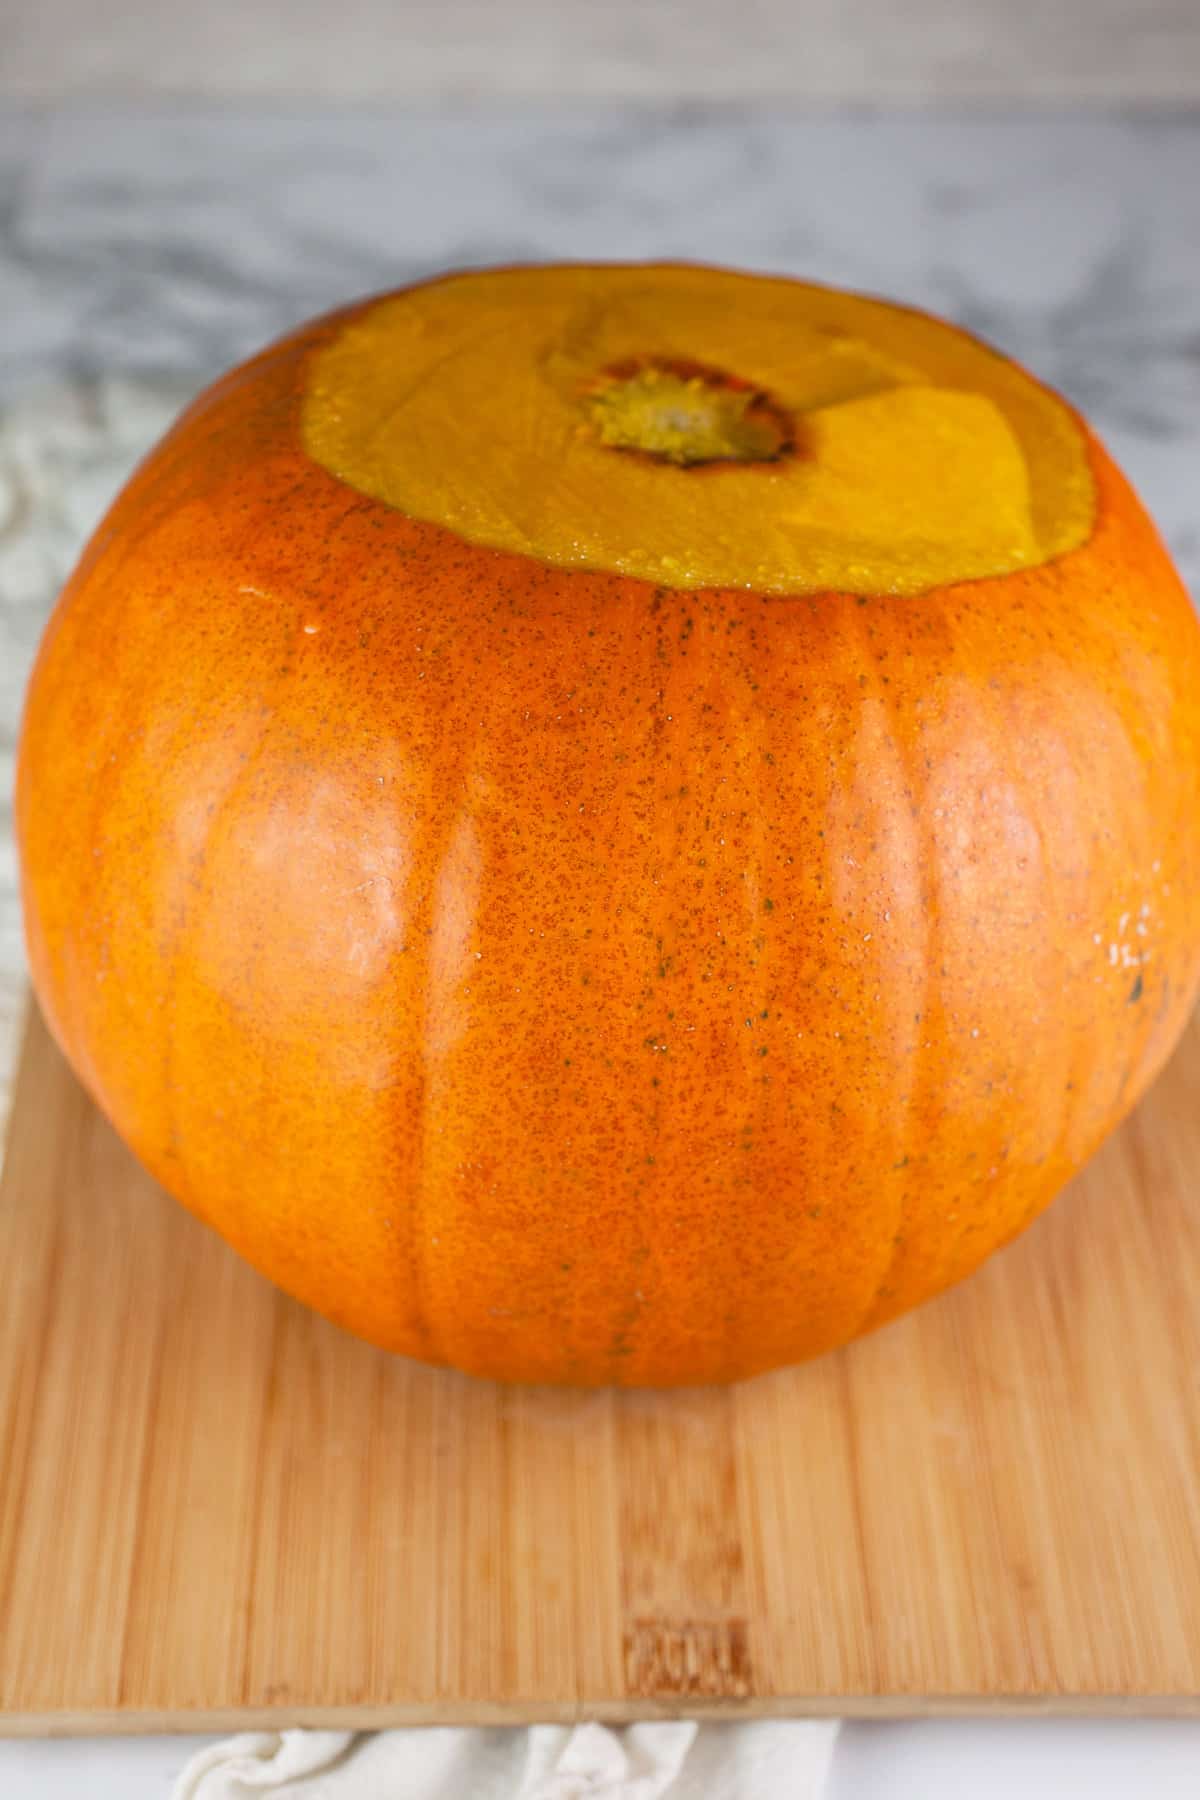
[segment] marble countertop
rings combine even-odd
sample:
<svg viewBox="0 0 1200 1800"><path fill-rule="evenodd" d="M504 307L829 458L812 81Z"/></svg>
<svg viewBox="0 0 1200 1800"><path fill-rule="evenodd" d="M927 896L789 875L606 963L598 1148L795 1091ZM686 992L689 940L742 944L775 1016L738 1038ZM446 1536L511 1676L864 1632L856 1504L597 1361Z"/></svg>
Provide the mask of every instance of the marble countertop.
<svg viewBox="0 0 1200 1800"><path fill-rule="evenodd" d="M451 265L552 257L689 256L786 271L891 294L953 316L1015 354L1086 409L1146 498L1195 590L1200 572L1200 117L827 114L653 108L331 109L119 109L76 106L0 111L0 790L0 1053L9 1074L23 984L9 800L19 694L54 591L111 492L177 407L207 378L301 318L347 298ZM1144 1725L1196 1746L1192 1778L1200 1781L1200 1742L1180 1727ZM0 1789L17 1799L59 1788L6 1785L0 1760ZM1026 1794L1061 1792L1022 1774ZM922 1795L961 1791L929 1782Z"/></svg>

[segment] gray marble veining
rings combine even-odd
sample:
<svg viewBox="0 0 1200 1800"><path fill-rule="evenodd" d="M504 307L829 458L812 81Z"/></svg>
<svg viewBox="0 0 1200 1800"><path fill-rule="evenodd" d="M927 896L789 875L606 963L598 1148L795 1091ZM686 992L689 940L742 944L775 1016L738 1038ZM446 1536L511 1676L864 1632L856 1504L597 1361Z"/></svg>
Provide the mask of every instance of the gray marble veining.
<svg viewBox="0 0 1200 1800"><path fill-rule="evenodd" d="M446 266L549 257L695 257L791 272L886 293L949 314L1018 356L1088 411L1149 503L1194 588L1200 581L1200 118L846 115L614 108L445 110L115 110L75 108L0 112L0 752L9 771L21 687L55 585L108 494L172 410L195 386L309 313ZM10 1040L21 975L9 813L0 820L0 1012Z"/></svg>

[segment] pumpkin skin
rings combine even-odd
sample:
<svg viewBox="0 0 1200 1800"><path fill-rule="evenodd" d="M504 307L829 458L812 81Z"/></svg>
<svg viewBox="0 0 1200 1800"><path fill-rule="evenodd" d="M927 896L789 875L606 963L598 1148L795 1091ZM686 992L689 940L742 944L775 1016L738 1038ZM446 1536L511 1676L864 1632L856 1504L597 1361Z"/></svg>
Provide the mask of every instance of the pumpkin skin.
<svg viewBox="0 0 1200 1800"><path fill-rule="evenodd" d="M1106 452L1081 424L1096 500L1086 541L1035 566L898 595L674 586L488 546L362 492L308 454L302 421L313 365L366 307L302 328L204 393L138 471L95 534L48 627L28 693L16 797L27 932L36 989L55 1037L105 1114L160 1183L283 1289L386 1349L497 1378L589 1384L670 1384L729 1380L817 1354L889 1319L963 1277L1037 1215L1140 1097L1177 1042L1200 980L1200 627L1152 524Z"/></svg>

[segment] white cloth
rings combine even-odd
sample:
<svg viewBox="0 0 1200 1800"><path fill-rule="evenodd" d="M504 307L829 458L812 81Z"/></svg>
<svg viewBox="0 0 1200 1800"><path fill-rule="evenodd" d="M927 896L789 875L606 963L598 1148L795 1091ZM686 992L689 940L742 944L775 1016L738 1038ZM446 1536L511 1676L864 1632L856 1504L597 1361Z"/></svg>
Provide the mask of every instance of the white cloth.
<svg viewBox="0 0 1200 1800"><path fill-rule="evenodd" d="M524 1729L427 1727L364 1733L293 1730L243 1734L201 1751L189 1762L176 1783L172 1800L407 1800L695 1800L815 1800L824 1790L838 1725L836 1721L771 1721L722 1724L659 1722L612 1728L593 1723L570 1727L543 1725Z"/></svg>

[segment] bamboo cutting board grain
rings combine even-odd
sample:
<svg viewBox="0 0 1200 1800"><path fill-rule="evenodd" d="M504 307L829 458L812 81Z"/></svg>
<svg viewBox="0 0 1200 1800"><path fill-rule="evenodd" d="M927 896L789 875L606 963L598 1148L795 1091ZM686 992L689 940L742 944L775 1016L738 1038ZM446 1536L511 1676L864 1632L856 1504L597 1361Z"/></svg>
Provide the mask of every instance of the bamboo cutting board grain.
<svg viewBox="0 0 1200 1800"><path fill-rule="evenodd" d="M839 1355L727 1391L583 1394L499 1388L393 1359L355 1342L275 1292L142 1175L84 1097L36 1019L26 1045L0 1217L0 1727L17 1732L128 1730L302 1722L466 1721L693 1712L920 1711L957 1707L1196 1709L1200 1685L1200 1031L1195 1027L1149 1101L1048 1217L962 1289Z"/></svg>

